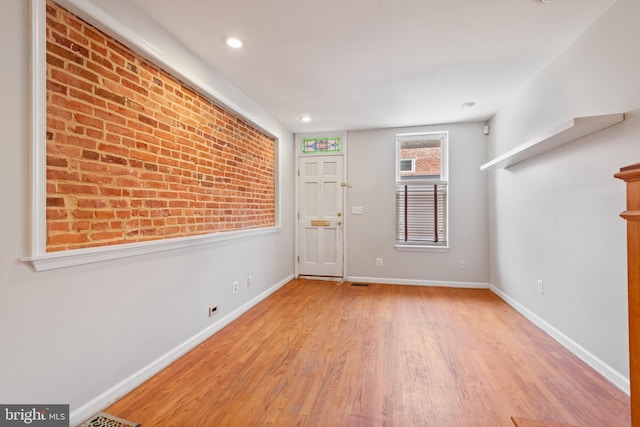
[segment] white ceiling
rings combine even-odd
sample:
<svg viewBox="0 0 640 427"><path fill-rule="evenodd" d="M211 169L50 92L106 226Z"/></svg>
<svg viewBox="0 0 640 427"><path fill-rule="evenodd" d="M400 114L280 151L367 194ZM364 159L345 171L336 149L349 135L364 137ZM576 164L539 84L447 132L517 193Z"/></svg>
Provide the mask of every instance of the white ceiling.
<svg viewBox="0 0 640 427"><path fill-rule="evenodd" d="M544 4L537 0L220 0L130 0L157 21L185 45L205 60L237 87L294 132L362 129L482 120L490 118L509 97L542 70L613 4L616 0L557 0ZM236 35L246 42L241 50L231 50L222 42L225 35ZM298 118L306 113L312 116L313 122L303 124ZM464 108L460 105L467 101L476 101L476 107Z"/></svg>

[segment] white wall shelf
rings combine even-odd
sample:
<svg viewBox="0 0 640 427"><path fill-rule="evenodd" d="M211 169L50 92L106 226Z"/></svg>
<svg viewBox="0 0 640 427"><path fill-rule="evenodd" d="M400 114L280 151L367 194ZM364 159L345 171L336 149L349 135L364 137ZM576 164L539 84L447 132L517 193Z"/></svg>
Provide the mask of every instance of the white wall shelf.
<svg viewBox="0 0 640 427"><path fill-rule="evenodd" d="M611 114L573 118L540 136L509 151L482 165L479 170L507 168L516 164L565 144L589 135L616 124L624 121L624 114L623 113Z"/></svg>

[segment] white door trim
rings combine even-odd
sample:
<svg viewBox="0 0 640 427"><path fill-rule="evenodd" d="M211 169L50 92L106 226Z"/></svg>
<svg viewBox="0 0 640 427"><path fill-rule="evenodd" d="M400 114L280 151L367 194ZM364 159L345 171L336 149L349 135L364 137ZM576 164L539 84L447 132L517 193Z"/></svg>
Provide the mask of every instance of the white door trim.
<svg viewBox="0 0 640 427"><path fill-rule="evenodd" d="M294 243L294 273L296 278L299 277L299 268L298 257L300 253L299 247L300 233L300 208L299 204L300 200L299 176L300 160L301 157L332 155L332 156L341 155L343 158L343 181L347 184L342 194L343 214L342 258L343 256L342 280L346 280L347 276L347 236L348 234L347 195L349 187L348 182L347 153L347 131L334 131L330 132L319 132L295 134L294 143L296 144L295 151L296 154L295 159L294 177L295 187L295 213L294 218L295 222ZM323 137L328 137L340 136L341 140L341 149L340 153L331 152L327 153L309 154L302 154L302 142L304 138Z"/></svg>

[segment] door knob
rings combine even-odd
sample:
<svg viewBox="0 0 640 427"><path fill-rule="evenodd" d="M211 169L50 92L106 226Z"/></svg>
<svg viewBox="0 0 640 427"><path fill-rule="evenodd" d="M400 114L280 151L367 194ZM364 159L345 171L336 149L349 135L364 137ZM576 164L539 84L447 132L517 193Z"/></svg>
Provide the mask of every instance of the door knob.
<svg viewBox="0 0 640 427"><path fill-rule="evenodd" d="M339 226L343 224L342 223L341 221L337 221L337 225Z"/></svg>
<svg viewBox="0 0 640 427"><path fill-rule="evenodd" d="M337 215L339 217L341 217L342 213L341 215L341 212L338 212Z"/></svg>

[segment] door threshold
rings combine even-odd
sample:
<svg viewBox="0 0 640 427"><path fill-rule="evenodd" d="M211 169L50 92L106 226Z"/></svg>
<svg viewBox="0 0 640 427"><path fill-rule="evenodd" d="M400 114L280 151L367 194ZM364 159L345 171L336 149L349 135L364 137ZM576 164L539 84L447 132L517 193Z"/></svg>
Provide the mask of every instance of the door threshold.
<svg viewBox="0 0 640 427"><path fill-rule="evenodd" d="M334 281L342 283L344 282L344 278L342 277L330 276L323 276L303 275L298 275L298 278L303 279L313 280Z"/></svg>

